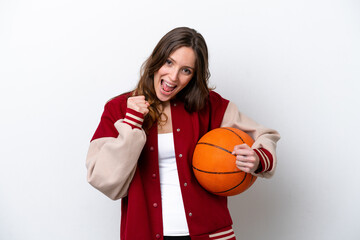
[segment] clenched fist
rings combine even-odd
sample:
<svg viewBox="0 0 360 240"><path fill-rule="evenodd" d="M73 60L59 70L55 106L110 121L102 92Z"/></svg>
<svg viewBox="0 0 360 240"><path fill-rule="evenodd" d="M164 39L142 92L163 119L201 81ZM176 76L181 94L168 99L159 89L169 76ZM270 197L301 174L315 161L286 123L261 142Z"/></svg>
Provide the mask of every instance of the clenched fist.
<svg viewBox="0 0 360 240"><path fill-rule="evenodd" d="M149 111L148 107L151 105L145 100L145 96L141 95L139 96L129 97L127 101L127 107L141 113L145 116Z"/></svg>
<svg viewBox="0 0 360 240"><path fill-rule="evenodd" d="M259 161L260 161L258 156L253 149L252 149L246 144L242 144L234 147L234 151L231 153L236 156L236 164L238 168L244 172L251 173L253 173L258 169L259 165Z"/></svg>

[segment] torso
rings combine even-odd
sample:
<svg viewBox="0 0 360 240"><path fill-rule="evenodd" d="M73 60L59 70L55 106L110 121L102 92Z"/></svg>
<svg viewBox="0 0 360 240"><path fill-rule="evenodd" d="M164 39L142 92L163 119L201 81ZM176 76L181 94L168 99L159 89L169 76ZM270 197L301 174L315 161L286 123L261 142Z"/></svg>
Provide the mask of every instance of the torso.
<svg viewBox="0 0 360 240"><path fill-rule="evenodd" d="M167 117L167 121L162 123L162 125L154 126L149 129L146 142L137 164L137 168L128 191L128 196L122 199L121 230L121 239L144 239L148 240L153 239L156 235L161 236L163 232L161 201L161 192L158 153L158 134L173 132L174 146L178 172L179 183L182 190L182 196L186 217L196 219L196 221L189 221L188 226L191 239L209 239L209 234L213 234L216 230L228 231L231 227L232 221L227 206L227 201L225 197L220 197L209 193L196 182L191 163L192 155L198 139L211 129L218 128L221 124L222 119L227 106L227 100L223 99L215 93L210 95L209 102L204 110L191 114L186 111L184 105L181 101L176 101L176 105L165 104L163 111ZM118 119L124 118L124 114L126 107L126 101L122 101L122 111L114 104L108 106L120 116L114 118L114 122ZM119 133L114 126L110 136L117 137ZM137 226L143 226L140 230ZM110 135L103 135L104 138Z"/></svg>

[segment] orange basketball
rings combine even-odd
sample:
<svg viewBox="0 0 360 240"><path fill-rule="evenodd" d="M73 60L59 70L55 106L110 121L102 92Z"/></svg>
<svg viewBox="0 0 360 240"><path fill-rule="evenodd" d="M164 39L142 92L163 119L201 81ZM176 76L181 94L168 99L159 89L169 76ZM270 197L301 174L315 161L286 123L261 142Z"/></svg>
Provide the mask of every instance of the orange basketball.
<svg viewBox="0 0 360 240"><path fill-rule="evenodd" d="M217 128L205 134L197 143L194 153L192 163L194 173L199 183L208 191L214 194L222 196L233 196L241 193L248 189L255 181L257 177L249 173L246 173L237 168L236 163L236 157L232 153L235 146L245 143L251 147L254 141L249 135L242 131L234 128Z"/></svg>

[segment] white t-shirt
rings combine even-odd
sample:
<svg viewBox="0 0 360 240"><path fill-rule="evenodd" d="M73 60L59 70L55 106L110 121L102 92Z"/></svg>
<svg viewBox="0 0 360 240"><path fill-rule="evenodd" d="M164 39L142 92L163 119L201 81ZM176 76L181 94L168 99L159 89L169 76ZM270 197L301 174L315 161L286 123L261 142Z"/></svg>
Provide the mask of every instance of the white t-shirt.
<svg viewBox="0 0 360 240"><path fill-rule="evenodd" d="M173 137L173 133L166 133L164 134L158 134L158 145L160 180L162 207L163 227L163 231L164 236L180 236L189 235L188 227L186 219L184 206L181 192L176 160L175 155L174 142Z"/></svg>

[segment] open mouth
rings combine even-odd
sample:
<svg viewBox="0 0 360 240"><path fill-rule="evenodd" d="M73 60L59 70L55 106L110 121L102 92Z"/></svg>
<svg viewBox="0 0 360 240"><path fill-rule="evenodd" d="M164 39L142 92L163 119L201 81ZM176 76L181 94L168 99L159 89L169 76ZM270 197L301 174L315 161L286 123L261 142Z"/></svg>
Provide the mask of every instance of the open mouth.
<svg viewBox="0 0 360 240"><path fill-rule="evenodd" d="M177 86L177 85L170 84L170 83L164 80L161 80L161 88L165 94L169 94L173 92Z"/></svg>

